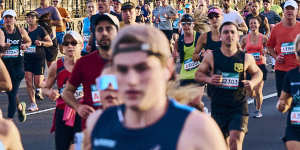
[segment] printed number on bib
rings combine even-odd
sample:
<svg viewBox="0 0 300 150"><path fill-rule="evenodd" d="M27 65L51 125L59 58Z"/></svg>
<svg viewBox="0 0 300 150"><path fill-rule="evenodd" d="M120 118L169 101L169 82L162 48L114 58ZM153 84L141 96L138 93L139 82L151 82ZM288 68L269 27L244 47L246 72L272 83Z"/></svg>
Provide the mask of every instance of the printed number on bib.
<svg viewBox="0 0 300 150"><path fill-rule="evenodd" d="M281 52L284 56L285 55L295 54L295 47L293 42L288 42L290 43L283 43L281 46Z"/></svg>
<svg viewBox="0 0 300 150"><path fill-rule="evenodd" d="M97 89L95 84L91 85L91 91L93 103L94 106L100 106L101 104L100 93Z"/></svg>
<svg viewBox="0 0 300 150"><path fill-rule="evenodd" d="M296 125L300 126L300 106L297 106L293 108L291 112L291 118L290 116L291 123L292 125Z"/></svg>
<svg viewBox="0 0 300 150"><path fill-rule="evenodd" d="M232 89L234 90L238 88L239 82L239 74L237 73L230 73L222 72L222 88L227 89Z"/></svg>
<svg viewBox="0 0 300 150"><path fill-rule="evenodd" d="M252 53L250 54L254 57L255 61L260 61L260 53Z"/></svg>
<svg viewBox="0 0 300 150"><path fill-rule="evenodd" d="M74 96L76 100L80 100L83 96L83 87L81 83L80 85L76 90L74 94ZM59 90L59 93L62 97L63 93L63 92L66 86L66 84L64 84L62 89L61 87Z"/></svg>
<svg viewBox="0 0 300 150"><path fill-rule="evenodd" d="M184 69L188 71L192 70L198 67L200 63L199 61L194 62L191 58L185 61L184 62Z"/></svg>
<svg viewBox="0 0 300 150"><path fill-rule="evenodd" d="M31 46L28 48L27 49L25 52L26 53L36 53L36 46L32 46L34 45Z"/></svg>
<svg viewBox="0 0 300 150"><path fill-rule="evenodd" d="M5 51L3 57L8 58L17 58L19 55L19 48L16 46L11 46L10 49Z"/></svg>

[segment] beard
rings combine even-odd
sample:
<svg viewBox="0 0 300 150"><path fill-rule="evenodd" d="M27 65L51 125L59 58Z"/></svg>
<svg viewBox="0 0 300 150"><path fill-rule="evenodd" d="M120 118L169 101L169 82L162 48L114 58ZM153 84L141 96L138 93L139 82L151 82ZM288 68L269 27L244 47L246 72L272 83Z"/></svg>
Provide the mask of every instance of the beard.
<svg viewBox="0 0 300 150"><path fill-rule="evenodd" d="M99 48L100 48L105 51L108 51L110 49L111 41L110 40L102 39L99 41L98 42Z"/></svg>

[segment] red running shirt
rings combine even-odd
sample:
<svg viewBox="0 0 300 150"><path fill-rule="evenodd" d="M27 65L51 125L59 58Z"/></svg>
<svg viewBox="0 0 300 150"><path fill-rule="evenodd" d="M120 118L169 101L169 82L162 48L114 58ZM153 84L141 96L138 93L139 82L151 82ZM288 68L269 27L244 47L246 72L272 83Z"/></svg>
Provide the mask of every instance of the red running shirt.
<svg viewBox="0 0 300 150"><path fill-rule="evenodd" d="M262 58L263 54L263 36L260 32L259 35L259 37L257 43L252 43L251 40L251 34L248 34L246 40L246 47L245 45L246 51L247 53L252 55L255 59L257 65L259 65L263 64Z"/></svg>

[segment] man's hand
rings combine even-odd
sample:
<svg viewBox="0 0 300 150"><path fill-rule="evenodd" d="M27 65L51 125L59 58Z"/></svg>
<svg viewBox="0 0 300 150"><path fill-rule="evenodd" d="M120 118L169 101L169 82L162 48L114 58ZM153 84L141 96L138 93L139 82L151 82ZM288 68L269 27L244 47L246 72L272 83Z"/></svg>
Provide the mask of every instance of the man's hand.
<svg viewBox="0 0 300 150"><path fill-rule="evenodd" d="M283 64L285 62L284 57L283 55L278 55L276 58L276 60L279 64Z"/></svg>
<svg viewBox="0 0 300 150"><path fill-rule="evenodd" d="M244 85L244 87L248 90L249 90L250 93L252 91L254 87L253 83L249 80L243 80L241 81Z"/></svg>
<svg viewBox="0 0 300 150"><path fill-rule="evenodd" d="M95 111L94 108L88 105L83 104L79 104L76 110L76 111L79 115L81 117L85 119L87 119L89 115Z"/></svg>
<svg viewBox="0 0 300 150"><path fill-rule="evenodd" d="M221 86L222 84L222 75L212 75L209 79L208 83L216 86Z"/></svg>
<svg viewBox="0 0 300 150"><path fill-rule="evenodd" d="M282 101L280 99L277 103L276 108L277 106L278 111L283 112L285 109L286 104Z"/></svg>
<svg viewBox="0 0 300 150"><path fill-rule="evenodd" d="M60 95L58 90L56 89L50 89L48 93L46 93L47 97L48 97L52 100L54 101L58 98L59 98Z"/></svg>
<svg viewBox="0 0 300 150"><path fill-rule="evenodd" d="M42 46L42 41L36 40L35 41L35 45L38 46Z"/></svg>
<svg viewBox="0 0 300 150"><path fill-rule="evenodd" d="M29 46L25 44L21 44L20 48L23 50L26 50L28 47Z"/></svg>

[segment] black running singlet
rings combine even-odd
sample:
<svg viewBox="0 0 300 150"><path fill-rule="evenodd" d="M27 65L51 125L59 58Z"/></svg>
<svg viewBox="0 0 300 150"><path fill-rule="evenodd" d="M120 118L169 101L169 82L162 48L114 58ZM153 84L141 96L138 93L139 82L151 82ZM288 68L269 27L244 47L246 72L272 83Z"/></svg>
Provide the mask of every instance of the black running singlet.
<svg viewBox="0 0 300 150"><path fill-rule="evenodd" d="M206 50L210 49L208 50L220 50L221 46L221 41L213 41L212 38L212 32L211 31L207 33L207 41L205 46L204 49Z"/></svg>
<svg viewBox="0 0 300 150"><path fill-rule="evenodd" d="M212 73L222 75L222 86L212 86L211 97L212 101L211 106L212 104L212 113L237 113L248 114L248 107L247 102L245 99L246 92L241 81L245 78L244 62L245 58L245 52L238 51L235 55L230 57L224 56L222 52L217 50L218 51L213 51L214 63L214 69Z"/></svg>
<svg viewBox="0 0 300 150"><path fill-rule="evenodd" d="M96 123L91 135L92 150L157 150L176 150L177 145L179 138L187 117L193 110L193 108L179 104L173 100L168 100L168 108L166 112L162 118L154 124L142 129L131 129L124 127L119 118L124 113L125 105L109 108L103 112L103 113Z"/></svg>

